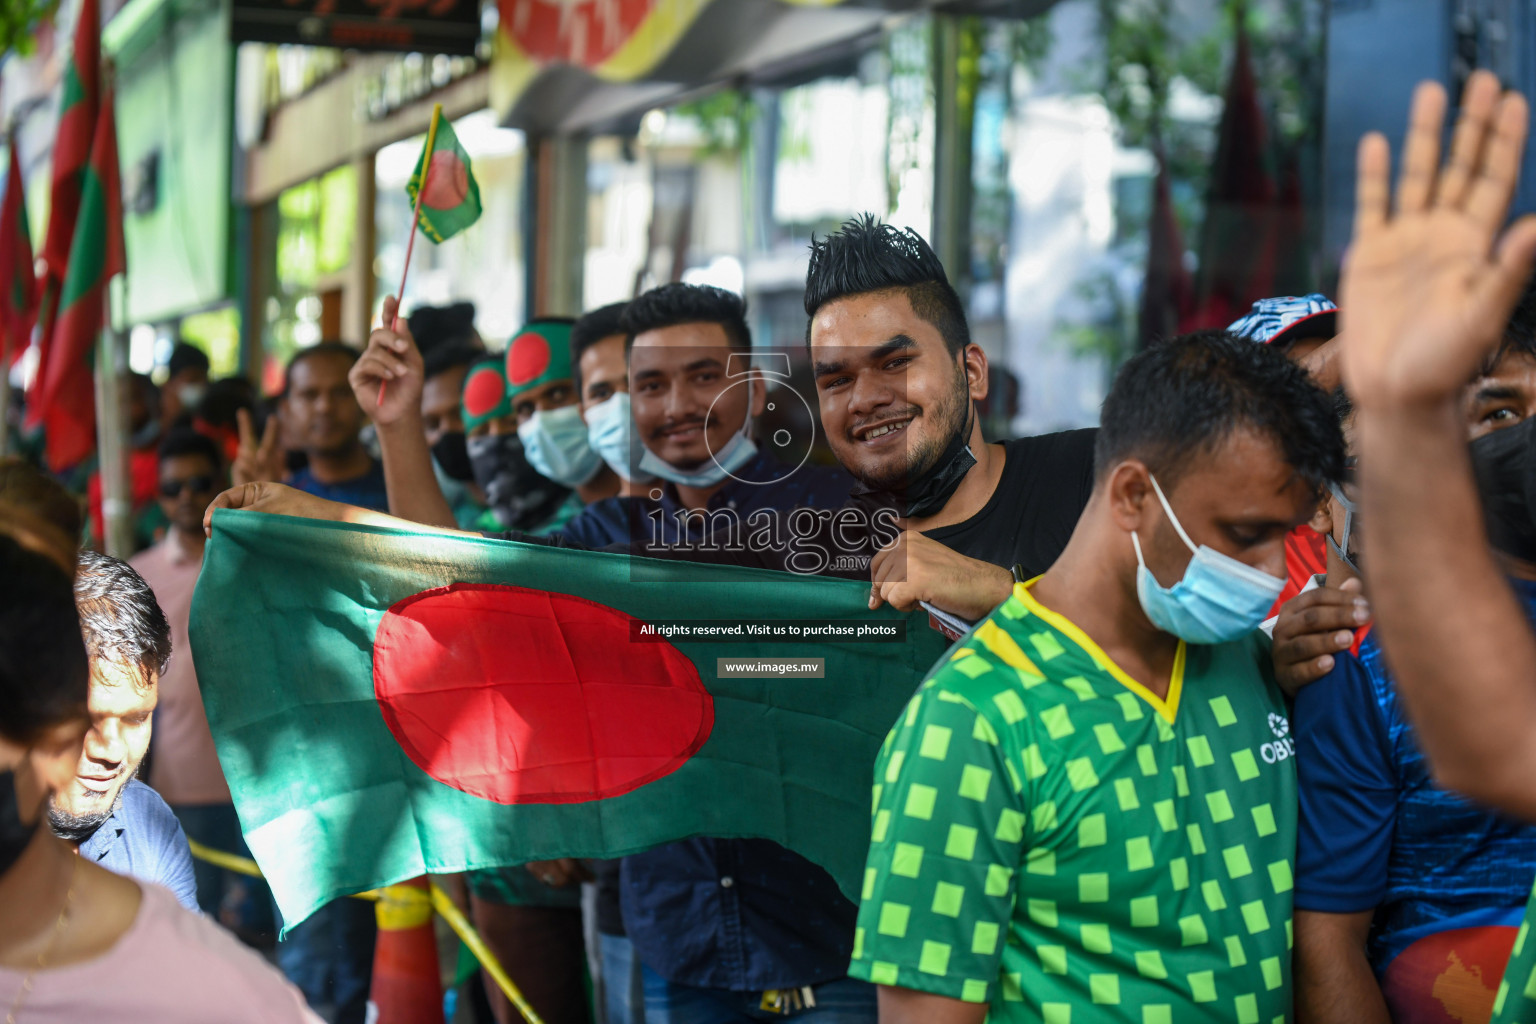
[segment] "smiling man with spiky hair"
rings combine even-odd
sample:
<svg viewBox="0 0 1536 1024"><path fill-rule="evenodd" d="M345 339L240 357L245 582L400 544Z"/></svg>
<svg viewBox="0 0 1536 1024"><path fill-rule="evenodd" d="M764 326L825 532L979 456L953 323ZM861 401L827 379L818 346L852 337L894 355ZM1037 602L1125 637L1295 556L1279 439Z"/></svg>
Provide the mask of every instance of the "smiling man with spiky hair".
<svg viewBox="0 0 1536 1024"><path fill-rule="evenodd" d="M860 483L854 498L865 505L889 508L906 521L901 539L873 559L872 604L887 601L905 610L926 600L971 619L981 618L1007 597L1014 581L1044 572L1064 547L1091 492L1094 430L1079 430L988 444L975 408L988 394L986 354L970 337L963 306L934 251L921 236L865 216L846 222L836 234L813 242L805 296L807 331L823 428L837 459Z"/></svg>

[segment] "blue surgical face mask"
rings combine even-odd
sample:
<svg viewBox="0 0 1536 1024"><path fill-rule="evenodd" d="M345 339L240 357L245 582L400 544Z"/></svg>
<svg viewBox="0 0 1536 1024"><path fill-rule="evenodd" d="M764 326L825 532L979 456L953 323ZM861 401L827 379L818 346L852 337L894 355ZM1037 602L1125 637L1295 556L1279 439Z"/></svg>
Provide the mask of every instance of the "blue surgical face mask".
<svg viewBox="0 0 1536 1024"><path fill-rule="evenodd" d="M653 479L632 463L635 428L631 410L630 397L627 392L617 392L609 398L588 410L586 417L589 444L609 467L626 481L643 483Z"/></svg>
<svg viewBox="0 0 1536 1024"><path fill-rule="evenodd" d="M1144 611L1155 627L1193 644L1209 645L1234 641L1259 627L1286 582L1204 545L1196 546L1187 535L1154 478L1150 479L1154 490L1171 523L1193 554L1181 580L1172 587L1162 587L1145 564L1136 532L1131 533L1138 562L1137 595Z"/></svg>
<svg viewBox="0 0 1536 1024"><path fill-rule="evenodd" d="M577 404L552 410L539 410L529 419L519 425L517 433L523 443L527 459L537 472L549 479L569 487L574 487L589 481L600 467L602 460L589 444L587 428Z"/></svg>
<svg viewBox="0 0 1536 1024"><path fill-rule="evenodd" d="M747 435L751 422L750 413L741 427L719 451L694 470L683 470L664 461L648 448L643 452L639 466L641 472L670 482L675 485L702 488L712 487L719 484L753 458L757 451L756 445Z"/></svg>

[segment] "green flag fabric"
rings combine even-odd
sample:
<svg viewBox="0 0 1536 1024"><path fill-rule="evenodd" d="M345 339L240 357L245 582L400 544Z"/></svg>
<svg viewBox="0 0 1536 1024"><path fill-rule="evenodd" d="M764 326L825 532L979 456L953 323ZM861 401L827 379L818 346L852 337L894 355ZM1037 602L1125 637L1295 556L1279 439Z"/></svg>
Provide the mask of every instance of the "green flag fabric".
<svg viewBox="0 0 1536 1024"><path fill-rule="evenodd" d="M696 835L771 838L822 866L856 899L868 845L872 766L884 737L947 642L922 616L867 608L868 586L848 581L222 510L217 513L192 609L190 641L208 716L245 835L290 927L333 898L409 878L568 856L615 857Z"/></svg>
<svg viewBox="0 0 1536 1024"><path fill-rule="evenodd" d="M472 171L470 157L459 142L450 122L439 117L435 133L431 134L405 189L414 206L425 178L425 188L419 206L418 222L422 231L436 243L441 243L474 223L482 212L480 190Z"/></svg>

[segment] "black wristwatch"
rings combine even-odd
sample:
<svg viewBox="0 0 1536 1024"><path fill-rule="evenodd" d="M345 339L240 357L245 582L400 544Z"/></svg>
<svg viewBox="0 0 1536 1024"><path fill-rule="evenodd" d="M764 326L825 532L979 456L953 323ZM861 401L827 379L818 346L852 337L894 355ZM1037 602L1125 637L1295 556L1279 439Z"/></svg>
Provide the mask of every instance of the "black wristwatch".
<svg viewBox="0 0 1536 1024"><path fill-rule="evenodd" d="M1014 563L1010 570L1015 583L1023 583L1027 582L1023 567L1021 563Z"/></svg>

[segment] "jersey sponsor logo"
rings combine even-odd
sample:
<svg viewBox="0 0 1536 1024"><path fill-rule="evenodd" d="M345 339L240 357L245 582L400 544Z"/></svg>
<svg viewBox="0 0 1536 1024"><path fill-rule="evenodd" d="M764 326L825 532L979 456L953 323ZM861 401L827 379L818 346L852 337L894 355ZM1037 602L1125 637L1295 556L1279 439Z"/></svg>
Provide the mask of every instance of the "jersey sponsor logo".
<svg viewBox="0 0 1536 1024"><path fill-rule="evenodd" d="M1275 738L1275 742L1266 742L1260 748L1260 755L1267 764L1275 764L1294 756L1294 743L1289 734L1290 727L1288 719L1277 713L1271 712L1268 716L1268 724Z"/></svg>

